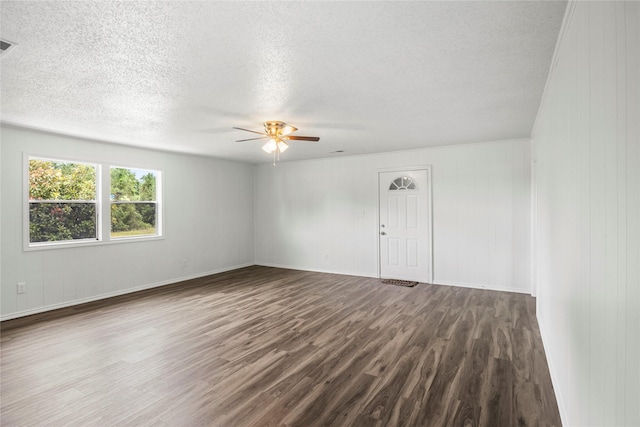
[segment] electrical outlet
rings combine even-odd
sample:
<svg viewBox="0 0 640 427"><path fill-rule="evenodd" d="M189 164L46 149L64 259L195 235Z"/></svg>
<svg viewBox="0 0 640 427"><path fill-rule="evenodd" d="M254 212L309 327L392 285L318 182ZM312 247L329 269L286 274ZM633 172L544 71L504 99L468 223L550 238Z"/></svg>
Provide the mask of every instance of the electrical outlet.
<svg viewBox="0 0 640 427"><path fill-rule="evenodd" d="M22 294L26 293L26 283L24 282L19 282L17 285L17 292L18 294Z"/></svg>

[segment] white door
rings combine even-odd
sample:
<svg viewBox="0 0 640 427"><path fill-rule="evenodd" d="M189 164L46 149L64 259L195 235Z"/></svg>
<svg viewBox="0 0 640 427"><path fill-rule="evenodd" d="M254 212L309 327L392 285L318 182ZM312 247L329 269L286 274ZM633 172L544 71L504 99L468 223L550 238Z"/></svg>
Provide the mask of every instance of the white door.
<svg viewBox="0 0 640 427"><path fill-rule="evenodd" d="M402 170L404 171L379 172L379 219L380 277L384 278L428 282L431 278L430 205L430 196L427 170Z"/></svg>

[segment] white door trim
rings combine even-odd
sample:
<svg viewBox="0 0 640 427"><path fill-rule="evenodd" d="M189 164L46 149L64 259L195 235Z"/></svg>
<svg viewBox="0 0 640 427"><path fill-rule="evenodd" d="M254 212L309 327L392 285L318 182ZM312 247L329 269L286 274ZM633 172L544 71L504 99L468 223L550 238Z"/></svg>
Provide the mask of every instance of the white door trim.
<svg viewBox="0 0 640 427"><path fill-rule="evenodd" d="M425 280L429 283L433 283L434 278L433 263L433 210L432 187L432 165L425 165L423 166L397 167L389 168L380 168L376 170L377 202L377 206L375 218L375 229L377 245L377 277L381 278L381 262L380 257L381 253L379 232L380 232L380 179L380 173L389 172L397 172L408 171L425 170L427 174L427 216L427 242L429 253L427 261L428 269L428 276Z"/></svg>

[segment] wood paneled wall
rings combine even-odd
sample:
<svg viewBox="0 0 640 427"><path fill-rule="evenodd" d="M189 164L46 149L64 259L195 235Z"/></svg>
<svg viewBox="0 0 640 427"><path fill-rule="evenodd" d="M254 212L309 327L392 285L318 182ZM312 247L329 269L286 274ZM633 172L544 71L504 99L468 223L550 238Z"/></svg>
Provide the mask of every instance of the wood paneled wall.
<svg viewBox="0 0 640 427"><path fill-rule="evenodd" d="M640 426L640 236L640 2L574 2L569 5L550 76L533 134L534 184L535 188L534 233L534 265L538 298L538 316L560 407L565 425L598 426Z"/></svg>
<svg viewBox="0 0 640 427"><path fill-rule="evenodd" d="M1 314L4 319L177 281L253 264L253 166L249 164L139 149L112 144L106 144L46 133L2 126L1 160L2 190L2 224ZM164 171L164 240L23 252L23 153L56 158L110 163L118 166L145 167ZM18 295L15 288L18 282L27 282L27 293Z"/></svg>
<svg viewBox="0 0 640 427"><path fill-rule="evenodd" d="M257 166L255 179L256 263L265 265L366 276L377 276L377 247L378 171L430 165L432 173L433 223L433 266L435 283L524 292L530 293L530 140L510 140L370 155L281 163L275 167L269 164Z"/></svg>

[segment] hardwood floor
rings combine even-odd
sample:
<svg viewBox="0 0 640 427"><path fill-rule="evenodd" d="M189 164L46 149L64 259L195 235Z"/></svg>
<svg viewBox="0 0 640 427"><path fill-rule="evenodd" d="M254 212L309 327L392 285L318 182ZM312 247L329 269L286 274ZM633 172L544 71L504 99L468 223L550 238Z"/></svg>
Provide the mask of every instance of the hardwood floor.
<svg viewBox="0 0 640 427"><path fill-rule="evenodd" d="M1 426L71 425L76 426L146 425L159 426L492 426L544 426L561 425L535 315L535 300L527 295L422 284L412 288L381 284L377 279L297 271L256 266L3 323L1 341Z"/></svg>

